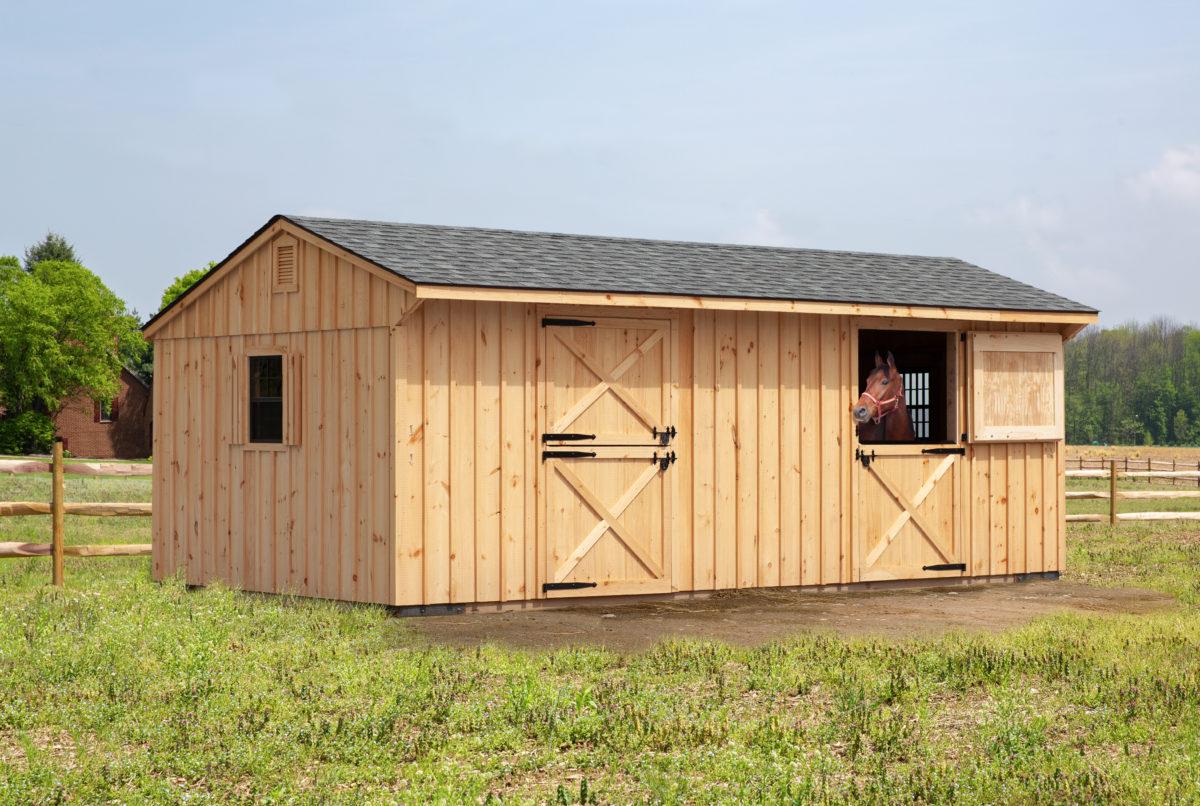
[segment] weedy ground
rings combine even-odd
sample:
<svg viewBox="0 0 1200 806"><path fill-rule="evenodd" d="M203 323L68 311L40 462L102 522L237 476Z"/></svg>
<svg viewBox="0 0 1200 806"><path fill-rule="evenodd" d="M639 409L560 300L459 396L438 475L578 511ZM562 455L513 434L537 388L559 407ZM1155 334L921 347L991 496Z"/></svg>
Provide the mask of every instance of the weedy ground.
<svg viewBox="0 0 1200 806"><path fill-rule="evenodd" d="M379 608L244 594L218 587L190 592L178 579L155 585L146 558L67 559L67 588L50 589L47 559L0 560L0 803L768 803L1191 803L1200 800L1200 532L1176 524L1088 525L1070 529L1067 578L1099 585L1137 585L1168 591L1182 604L1170 612L1138 616L1058 615L1003 634L955 634L896 642L807 634L753 649L696 641L663 643L644 653L622 655L587 647L532 654L490 646L467 651L420 644L404 624ZM149 519L67 519L70 543L149 541ZM69 479L67 500L149 500L147 480ZM0 500L47 500L48 480L43 476L0 478ZM0 540L47 540L48 518L0 518Z"/></svg>

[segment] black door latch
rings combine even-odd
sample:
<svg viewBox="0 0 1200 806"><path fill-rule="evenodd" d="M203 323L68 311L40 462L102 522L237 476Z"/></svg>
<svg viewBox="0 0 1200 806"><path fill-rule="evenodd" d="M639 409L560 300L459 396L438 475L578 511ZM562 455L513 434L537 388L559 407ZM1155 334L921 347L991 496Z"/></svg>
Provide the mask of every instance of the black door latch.
<svg viewBox="0 0 1200 806"><path fill-rule="evenodd" d="M566 590L574 590L597 587L599 583L593 582L549 582L542 585L543 592Z"/></svg>
<svg viewBox="0 0 1200 806"><path fill-rule="evenodd" d="M547 450L542 452L542 462L549 458L594 458L598 455L593 451L575 451L565 450L561 451Z"/></svg>
<svg viewBox="0 0 1200 806"><path fill-rule="evenodd" d="M855 453L855 459L861 461L864 468L868 468L872 460L876 458L876 455L873 449L869 455L864 449L858 448Z"/></svg>

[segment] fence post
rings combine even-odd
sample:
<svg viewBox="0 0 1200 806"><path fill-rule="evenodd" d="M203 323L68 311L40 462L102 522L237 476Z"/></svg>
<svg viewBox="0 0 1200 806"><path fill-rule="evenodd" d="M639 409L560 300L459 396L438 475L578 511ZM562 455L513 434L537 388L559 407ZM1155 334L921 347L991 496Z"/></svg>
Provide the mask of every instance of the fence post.
<svg viewBox="0 0 1200 806"><path fill-rule="evenodd" d="M1110 525L1115 526L1117 522L1117 482L1116 459L1110 460Z"/></svg>
<svg viewBox="0 0 1200 806"><path fill-rule="evenodd" d="M62 437L55 437L53 445L51 507L52 521L52 584L59 587L64 585L64 478Z"/></svg>

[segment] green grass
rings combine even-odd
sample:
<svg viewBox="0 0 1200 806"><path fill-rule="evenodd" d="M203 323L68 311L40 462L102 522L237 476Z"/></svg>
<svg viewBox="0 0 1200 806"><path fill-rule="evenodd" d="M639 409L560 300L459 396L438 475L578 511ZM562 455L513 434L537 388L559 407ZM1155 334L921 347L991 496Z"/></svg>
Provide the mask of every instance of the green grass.
<svg viewBox="0 0 1200 806"><path fill-rule="evenodd" d="M242 594L219 587L189 592L179 580L151 584L146 558L68 560L66 590L47 588L48 560L0 561L0 803L349 803L434 802L629 803L1189 803L1200 797L1200 538L1176 524L1072 527L1068 579L1153 587L1179 596L1180 608L1145 616L1059 615L1004 634L965 634L892 642L812 634L750 650L712 642L666 642L642 654L623 655L586 647L533 654L488 646L474 651L427 646L381 608ZM140 500L149 495L146 481L85 479L68 500ZM131 542L149 537L147 519L127 519L132 534L109 534L101 519L68 519L70 540ZM44 500L45 480L0 477L0 500ZM33 539L8 535L45 531L36 518L0 518L0 540Z"/></svg>

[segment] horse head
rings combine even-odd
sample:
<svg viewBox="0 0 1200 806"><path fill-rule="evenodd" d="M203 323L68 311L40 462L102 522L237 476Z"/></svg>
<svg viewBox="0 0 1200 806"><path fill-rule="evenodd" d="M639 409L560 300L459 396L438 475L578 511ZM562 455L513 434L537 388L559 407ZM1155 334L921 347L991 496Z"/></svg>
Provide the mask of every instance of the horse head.
<svg viewBox="0 0 1200 806"><path fill-rule="evenodd" d="M904 404L903 391L903 379L901 373L897 370L893 354L889 351L885 362L877 351L875 355L875 366L867 376L865 390L851 410L852 418L861 425L873 420L877 425L880 420Z"/></svg>

